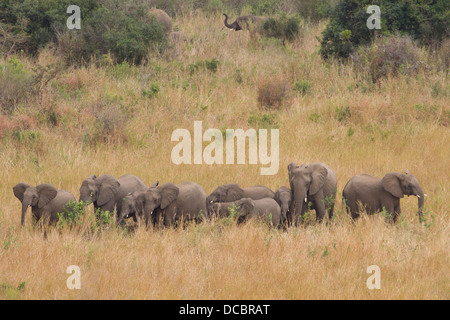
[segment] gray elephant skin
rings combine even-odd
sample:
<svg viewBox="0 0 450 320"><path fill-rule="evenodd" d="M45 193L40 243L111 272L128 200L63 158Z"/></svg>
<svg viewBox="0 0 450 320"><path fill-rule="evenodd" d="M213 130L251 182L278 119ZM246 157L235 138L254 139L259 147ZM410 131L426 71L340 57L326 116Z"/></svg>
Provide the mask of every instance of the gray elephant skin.
<svg viewBox="0 0 450 320"><path fill-rule="evenodd" d="M292 193L292 199L290 213L295 224L298 224L299 218L303 218L309 207L316 211L316 220L321 223L327 211L330 219L332 218L337 190L337 179L335 174L329 166L323 163L304 164L300 166L292 162L288 167L290 186Z"/></svg>
<svg viewBox="0 0 450 320"><path fill-rule="evenodd" d="M58 213L62 213L70 208L65 208L70 201L76 202L75 197L70 192L63 190L58 190L50 184L41 184L35 187L32 187L25 183L20 183L13 187L13 194L20 200L22 204L21 225L23 226L25 222L26 211L31 205L33 221L36 222L43 218L45 224L48 223L53 226L58 220Z"/></svg>
<svg viewBox="0 0 450 320"><path fill-rule="evenodd" d="M224 21L224 25L229 29L232 30L237 31L245 29L245 30L249 30L252 25L255 24L262 23L265 19L264 17L252 15L252 14L237 17L235 21L233 23L229 24L228 22L228 18L227 14L223 13L225 17Z"/></svg>
<svg viewBox="0 0 450 320"><path fill-rule="evenodd" d="M202 187L196 183L192 182L184 182L177 185L171 183L167 183L160 186L154 186L143 192L135 192L126 196L127 206L124 207L119 217L119 221L134 212L136 216L144 219L147 228L152 222L156 227L167 226L175 226L178 222L191 220L200 221L204 219L207 213L206 204L206 194Z"/></svg>
<svg viewBox="0 0 450 320"><path fill-rule="evenodd" d="M290 189L284 186L281 187L275 191L275 200L279 205L281 209L281 219L282 223L288 223L287 219L288 215L290 216L289 208L291 207L292 195L292 193Z"/></svg>
<svg viewBox="0 0 450 320"><path fill-rule="evenodd" d="M92 175L83 181L80 190L80 196L79 200L88 203L93 202L95 210L108 211L113 213L115 208L117 211L117 216L121 211L123 198L125 197L130 193L136 191L143 191L147 190L147 187L141 179L133 175L123 175L116 179L116 178L110 175L102 175L98 177Z"/></svg>
<svg viewBox="0 0 450 320"><path fill-rule="evenodd" d="M360 174L353 177L349 180L343 190L343 201L346 206L348 212L350 212L353 219L357 219L362 209L369 214L373 214L382 211L384 208L388 214L388 219L396 222L401 212L400 204L400 200L405 195L409 196L412 195L418 197L418 210L419 217L420 221L424 204L424 194L418 181L413 175L408 172L404 174L396 172L392 172L386 174L381 180L367 174Z"/></svg>
<svg viewBox="0 0 450 320"><path fill-rule="evenodd" d="M267 221L270 219L271 226L278 228L281 224L281 208L275 200L271 198L267 198L256 200L249 198L243 198L234 202L235 206L238 207L239 216L238 219L238 223L242 223L248 220L256 218L257 219L261 219Z"/></svg>
<svg viewBox="0 0 450 320"><path fill-rule="evenodd" d="M258 185L251 187L246 188L242 188L237 184L226 184L216 188L207 198L208 203L212 204L216 202L232 202L240 199L246 197L256 200L264 198L275 198L275 193L266 186Z"/></svg>

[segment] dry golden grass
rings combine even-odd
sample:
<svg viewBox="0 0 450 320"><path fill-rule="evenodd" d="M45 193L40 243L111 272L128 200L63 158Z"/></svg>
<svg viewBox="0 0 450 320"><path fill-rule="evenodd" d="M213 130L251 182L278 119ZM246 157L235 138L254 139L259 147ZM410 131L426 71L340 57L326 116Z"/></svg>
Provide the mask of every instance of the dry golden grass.
<svg viewBox="0 0 450 320"><path fill-rule="evenodd" d="M153 58L148 65L119 72L115 69L92 66L65 70L48 85L37 105L26 104L11 117L0 121L14 127L19 116L27 117L27 130L40 133L37 139L18 140L4 128L0 156L0 299L366 299L449 299L449 207L450 171L448 78L444 72L432 68L413 77L401 76L384 80L377 87L369 84L349 66L325 63L318 54L319 43L316 39L325 24L306 25L303 37L284 47L272 41L252 40L247 32L230 32L222 28L222 18L193 13L175 20L189 41L175 53ZM209 193L218 185L233 182L246 186L262 184L274 189L287 184L287 165L291 163L326 162L338 176L338 194L335 219L327 224L293 228L285 232L269 229L262 224L252 223L239 227L224 220L189 226L182 230L146 230L141 227L128 234L116 228L91 231L92 209L82 227L74 230L50 231L46 240L40 231L31 227L29 213L25 229L20 228L20 202L13 196L12 187L20 181L31 184L48 183L71 192L78 198L81 181L91 174L136 174L149 186L155 181L168 182L196 181ZM260 165L173 165L170 158L172 148L171 135L176 128L186 128L193 134L193 120L203 120L203 128L249 128L248 117L260 114L257 103L257 83L273 74L292 81L307 80L311 85L311 91L304 95L293 93L291 104L276 113L275 121L280 130L280 171L274 176L260 176ZM381 216L365 217L353 225L341 208L340 194L347 180L358 173L368 173L381 178L386 172L406 170L416 175L426 195L427 223L420 224L416 215L417 199L403 198L401 220L395 225L386 224ZM97 101L118 101L132 117L121 129L127 140L90 144L84 138L96 128L90 110ZM66 267L77 264L81 270L81 290L68 290ZM368 290L366 268L377 264L381 270L381 290ZM217 72L200 69L191 74L189 65L214 58L220 61ZM53 63L58 59L46 52L37 61L24 57L19 57L29 71L36 64ZM57 126L49 127L41 119L50 103L59 117ZM141 94L157 81L160 90L152 99ZM339 121L336 108L350 110L351 117Z"/></svg>

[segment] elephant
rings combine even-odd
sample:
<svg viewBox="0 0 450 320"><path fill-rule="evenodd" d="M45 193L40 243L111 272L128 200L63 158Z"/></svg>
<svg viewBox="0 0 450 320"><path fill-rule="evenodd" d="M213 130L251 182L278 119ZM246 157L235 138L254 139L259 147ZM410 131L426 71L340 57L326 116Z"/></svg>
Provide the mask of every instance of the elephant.
<svg viewBox="0 0 450 320"><path fill-rule="evenodd" d="M253 14L243 16L239 16L233 23L229 24L228 22L228 18L227 14L223 13L225 17L224 21L224 25L231 30L237 31L241 30L246 29L248 30L252 24L256 24L260 23L264 21L264 17L252 15Z"/></svg>
<svg viewBox="0 0 450 320"><path fill-rule="evenodd" d="M42 218L45 224L55 225L58 220L58 213L62 213L66 210L72 210L67 205L72 201L76 204L76 199L70 192L63 190L58 190L50 184L41 184L35 187L32 187L25 183L20 183L13 187L13 192L16 198L17 198L21 201L22 205L21 225L24 226L26 212L29 206L31 205L33 221L36 223Z"/></svg>
<svg viewBox="0 0 450 320"><path fill-rule="evenodd" d="M330 167L323 163L304 164L300 166L292 162L288 166L288 170L290 185L292 193L292 199L289 211L296 225L300 216L303 220L305 212L310 208L316 210L316 220L321 223L327 210L330 219L332 218L337 189L337 179L335 174Z"/></svg>
<svg viewBox="0 0 450 320"><path fill-rule="evenodd" d="M281 223L281 208L275 200L271 198L265 198L257 200L254 200L250 198L243 198L234 202L235 206L238 207L239 216L238 217L238 223L242 223L247 220L254 218L259 218L265 219L270 222L272 226L278 228Z"/></svg>
<svg viewBox="0 0 450 320"><path fill-rule="evenodd" d="M148 189L145 190L138 190L130 193L124 197L122 203L121 210L118 215L117 224L119 225L123 223L123 220L132 217L135 223L138 218L142 218L144 214L144 200L145 194ZM149 189L155 188L159 185L159 181L156 181Z"/></svg>
<svg viewBox="0 0 450 320"><path fill-rule="evenodd" d="M168 36L171 34L172 30L172 21L168 14L164 11L160 9L152 8L146 13L148 13L148 17L156 17L157 20L162 26L166 35Z"/></svg>
<svg viewBox="0 0 450 320"><path fill-rule="evenodd" d="M282 223L289 223L288 218L291 219L289 209L291 205L292 198L292 194L290 189L284 186L281 186L275 193L275 199L279 205L281 209L281 219Z"/></svg>
<svg viewBox="0 0 450 320"><path fill-rule="evenodd" d="M98 177L92 175L83 181L80 190L80 196L79 201L83 201L85 203L93 202L95 210L99 209L102 211L108 211L113 213L115 208L118 216L121 211L123 198L129 194L130 192L142 190L142 191L147 190L147 187L141 179L133 175L124 175L118 178L117 179L110 175L102 175Z"/></svg>
<svg viewBox="0 0 450 320"><path fill-rule="evenodd" d="M400 203L400 199L405 195L409 196L413 195L418 197L418 209L419 220L422 221L422 212L424 204L424 194L418 180L410 173L407 170L405 174L394 172L387 173L382 179L378 179L368 174L360 174L353 177L348 181L343 190L343 203L345 204L347 212L349 212L354 220L358 218L362 207L363 207L369 215L384 210L388 213L387 220L396 222L401 212Z"/></svg>
<svg viewBox="0 0 450 320"><path fill-rule="evenodd" d="M135 206L139 216L145 220L145 225L148 228L151 221L156 227L165 226L175 226L176 222L194 220L198 221L204 219L207 213L206 208L206 194L202 187L196 183L192 182L183 182L177 185L170 183L166 183L160 186L153 186L144 192L135 194L136 198Z"/></svg>

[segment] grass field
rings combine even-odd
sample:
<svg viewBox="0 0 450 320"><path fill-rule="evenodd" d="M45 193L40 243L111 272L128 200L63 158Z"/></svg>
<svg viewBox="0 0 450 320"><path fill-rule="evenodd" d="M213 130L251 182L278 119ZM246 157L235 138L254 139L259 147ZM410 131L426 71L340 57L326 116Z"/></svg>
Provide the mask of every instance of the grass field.
<svg viewBox="0 0 450 320"><path fill-rule="evenodd" d="M450 187L450 109L448 74L432 61L415 74L384 78L374 85L351 64L345 65L323 61L318 53L320 33L326 23L303 25L300 38L286 45L242 32L230 32L222 27L222 17L193 13L174 20L189 40L140 67L107 64L63 69L34 96L24 102L9 116L0 116L0 299L445 299L450 299L449 227ZM12 194L12 187L21 181L33 185L48 183L71 192L78 198L81 182L91 174L135 174L146 183L196 181L209 193L218 185L234 182L244 186L263 184L274 190L283 185L288 186L287 165L293 161L299 163L324 162L334 170L338 179L338 194L334 219L323 224L313 223L284 231L269 229L266 225L254 222L239 227L226 219L189 226L184 229L146 230L143 226L127 231L114 227L92 228L93 214L90 208L80 227L49 231L46 240L40 230L32 228L30 212L24 228L20 227L20 203ZM194 120L202 120L203 129L279 128L279 173L271 176L260 175L261 165L176 165L171 162L172 132L178 128L188 129L193 135ZM419 223L416 197L401 199L402 215L397 225L386 224L381 215L362 218L354 224L341 207L341 192L347 181L356 174L367 173L380 178L389 172L402 172L407 169L416 176L425 193L425 222ZM258 89L264 81L274 78L289 84L306 83L301 90L289 90L280 110L259 110ZM38 57L17 56L26 70L60 63L60 57L47 47ZM66 285L69 265L79 265L81 272L81 290L69 290ZM366 285L369 265L378 265L381 271L381 289L369 290ZM7 64L8 58L2 57L0 63Z"/></svg>

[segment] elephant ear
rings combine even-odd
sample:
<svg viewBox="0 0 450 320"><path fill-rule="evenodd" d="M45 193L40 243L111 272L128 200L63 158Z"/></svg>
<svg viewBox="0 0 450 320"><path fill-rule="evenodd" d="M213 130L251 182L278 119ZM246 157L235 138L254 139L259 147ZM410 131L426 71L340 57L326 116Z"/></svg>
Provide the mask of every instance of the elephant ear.
<svg viewBox="0 0 450 320"><path fill-rule="evenodd" d="M299 167L296 163L292 162L288 165L288 173L289 181L293 180L292 179L293 170L297 168L299 168Z"/></svg>
<svg viewBox="0 0 450 320"><path fill-rule="evenodd" d="M238 200L242 198L243 196L244 191L243 190L238 184L230 184L223 186L225 189L225 199L221 199L221 201L228 202L230 202Z"/></svg>
<svg viewBox="0 0 450 320"><path fill-rule="evenodd" d="M50 184L41 184L36 187L36 189L39 195L38 208L42 208L47 205L47 204L57 196L57 192L58 192L55 187Z"/></svg>
<svg viewBox="0 0 450 320"><path fill-rule="evenodd" d="M135 202L136 216L143 216L144 212L145 202L145 192L142 192L136 196Z"/></svg>
<svg viewBox="0 0 450 320"><path fill-rule="evenodd" d="M382 180L382 184L383 188L394 196L398 198L403 198L403 192L400 185L400 181L404 178L399 173L393 172L385 175Z"/></svg>
<svg viewBox="0 0 450 320"><path fill-rule="evenodd" d="M159 185L159 181L158 180L152 184L149 188L155 188Z"/></svg>
<svg viewBox="0 0 450 320"><path fill-rule="evenodd" d="M22 203L23 199L25 190L31 186L25 183L20 183L13 187L13 192L16 198L18 198Z"/></svg>
<svg viewBox="0 0 450 320"><path fill-rule="evenodd" d="M316 194L318 191L324 187L327 177L328 173L327 169L323 166L322 165L318 165L313 169L312 176L312 180L309 191L309 194L312 195Z"/></svg>
<svg viewBox="0 0 450 320"><path fill-rule="evenodd" d="M161 196L161 206L160 204L161 209L165 209L167 207L174 201L177 199L179 192L179 188L173 184L171 183L166 183L158 188L159 192Z"/></svg>
<svg viewBox="0 0 450 320"><path fill-rule="evenodd" d="M116 179L112 176L108 175L104 175L96 179L100 182L99 192L97 200L97 205L100 206L104 205L108 202L114 198L117 193L120 186L120 184L117 179Z"/></svg>

